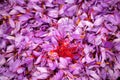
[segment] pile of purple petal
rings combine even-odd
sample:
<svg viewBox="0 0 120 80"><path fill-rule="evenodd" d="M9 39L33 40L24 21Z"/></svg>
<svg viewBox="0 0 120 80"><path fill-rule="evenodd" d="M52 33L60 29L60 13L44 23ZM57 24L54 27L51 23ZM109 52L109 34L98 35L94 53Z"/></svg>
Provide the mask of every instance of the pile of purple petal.
<svg viewBox="0 0 120 80"><path fill-rule="evenodd" d="M0 80L119 80L120 78L120 0L0 0Z"/></svg>

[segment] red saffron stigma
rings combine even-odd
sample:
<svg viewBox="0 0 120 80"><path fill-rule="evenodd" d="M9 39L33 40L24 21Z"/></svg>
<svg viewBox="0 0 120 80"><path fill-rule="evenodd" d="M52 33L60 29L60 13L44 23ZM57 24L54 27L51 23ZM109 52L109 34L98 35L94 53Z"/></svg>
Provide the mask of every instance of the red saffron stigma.
<svg viewBox="0 0 120 80"><path fill-rule="evenodd" d="M64 41L66 40L60 40L58 41L58 45L57 49L53 50L53 52L57 52L58 56L61 57L67 57L74 58L74 55L76 51L77 47L76 46L74 47L70 47L70 44L66 42Z"/></svg>

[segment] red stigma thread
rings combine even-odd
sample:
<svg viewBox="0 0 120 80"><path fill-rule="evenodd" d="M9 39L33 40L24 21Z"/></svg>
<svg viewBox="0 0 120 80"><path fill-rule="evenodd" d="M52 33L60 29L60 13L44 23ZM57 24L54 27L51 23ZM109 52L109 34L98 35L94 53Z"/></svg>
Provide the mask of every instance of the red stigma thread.
<svg viewBox="0 0 120 80"><path fill-rule="evenodd" d="M64 41L66 40L60 40L58 41L58 45L57 49L53 50L53 52L57 52L58 56L61 57L68 57L73 58L76 51L77 47L70 47L70 44L66 42Z"/></svg>

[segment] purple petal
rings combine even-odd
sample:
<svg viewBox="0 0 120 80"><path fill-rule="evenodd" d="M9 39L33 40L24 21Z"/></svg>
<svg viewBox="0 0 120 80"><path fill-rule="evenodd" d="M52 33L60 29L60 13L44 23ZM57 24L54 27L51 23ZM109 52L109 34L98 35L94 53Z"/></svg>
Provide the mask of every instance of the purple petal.
<svg viewBox="0 0 120 80"><path fill-rule="evenodd" d="M68 64L67 60L61 57L60 58L59 68L66 68Z"/></svg>
<svg viewBox="0 0 120 80"><path fill-rule="evenodd" d="M0 66L4 64L5 64L6 61L3 55L0 55Z"/></svg>
<svg viewBox="0 0 120 80"><path fill-rule="evenodd" d="M119 42L115 44L115 49L119 51L120 51L120 42Z"/></svg>
<svg viewBox="0 0 120 80"><path fill-rule="evenodd" d="M63 74L64 74L62 70L58 72L57 72L52 79L53 80L61 80L63 76Z"/></svg>
<svg viewBox="0 0 120 80"><path fill-rule="evenodd" d="M59 17L58 16L58 10L54 9L55 10L49 10L48 15L49 16L55 18Z"/></svg>
<svg viewBox="0 0 120 80"><path fill-rule="evenodd" d="M70 3L74 3L75 0L65 0L65 2Z"/></svg>
<svg viewBox="0 0 120 80"><path fill-rule="evenodd" d="M13 20L10 18L9 21L10 26L13 28L15 28L15 24Z"/></svg>
<svg viewBox="0 0 120 80"><path fill-rule="evenodd" d="M20 6L15 6L14 9L22 13L25 13L27 11L24 9Z"/></svg>
<svg viewBox="0 0 120 80"><path fill-rule="evenodd" d="M106 48L110 48L109 49L113 48L113 44L114 45L112 42L108 41L107 40L104 44L105 49Z"/></svg>
<svg viewBox="0 0 120 80"><path fill-rule="evenodd" d="M103 17L99 17L95 20L94 25L97 26L98 26L102 24L104 20L104 18Z"/></svg>

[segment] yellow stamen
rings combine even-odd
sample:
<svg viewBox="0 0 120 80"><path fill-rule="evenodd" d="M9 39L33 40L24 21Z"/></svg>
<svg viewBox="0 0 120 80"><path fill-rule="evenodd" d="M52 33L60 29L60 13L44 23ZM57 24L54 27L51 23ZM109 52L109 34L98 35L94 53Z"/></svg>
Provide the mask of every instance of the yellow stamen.
<svg viewBox="0 0 120 80"><path fill-rule="evenodd" d="M102 63L100 62L96 62L97 65L100 65Z"/></svg>
<svg viewBox="0 0 120 80"><path fill-rule="evenodd" d="M79 24L80 20L81 19L77 19L76 24L77 26Z"/></svg>
<svg viewBox="0 0 120 80"><path fill-rule="evenodd" d="M23 14L17 14L18 18L19 17Z"/></svg>
<svg viewBox="0 0 120 80"><path fill-rule="evenodd" d="M106 64L109 64L109 62L106 62Z"/></svg>
<svg viewBox="0 0 120 80"><path fill-rule="evenodd" d="M84 39L85 36L84 35L80 35L80 38L83 39Z"/></svg>

